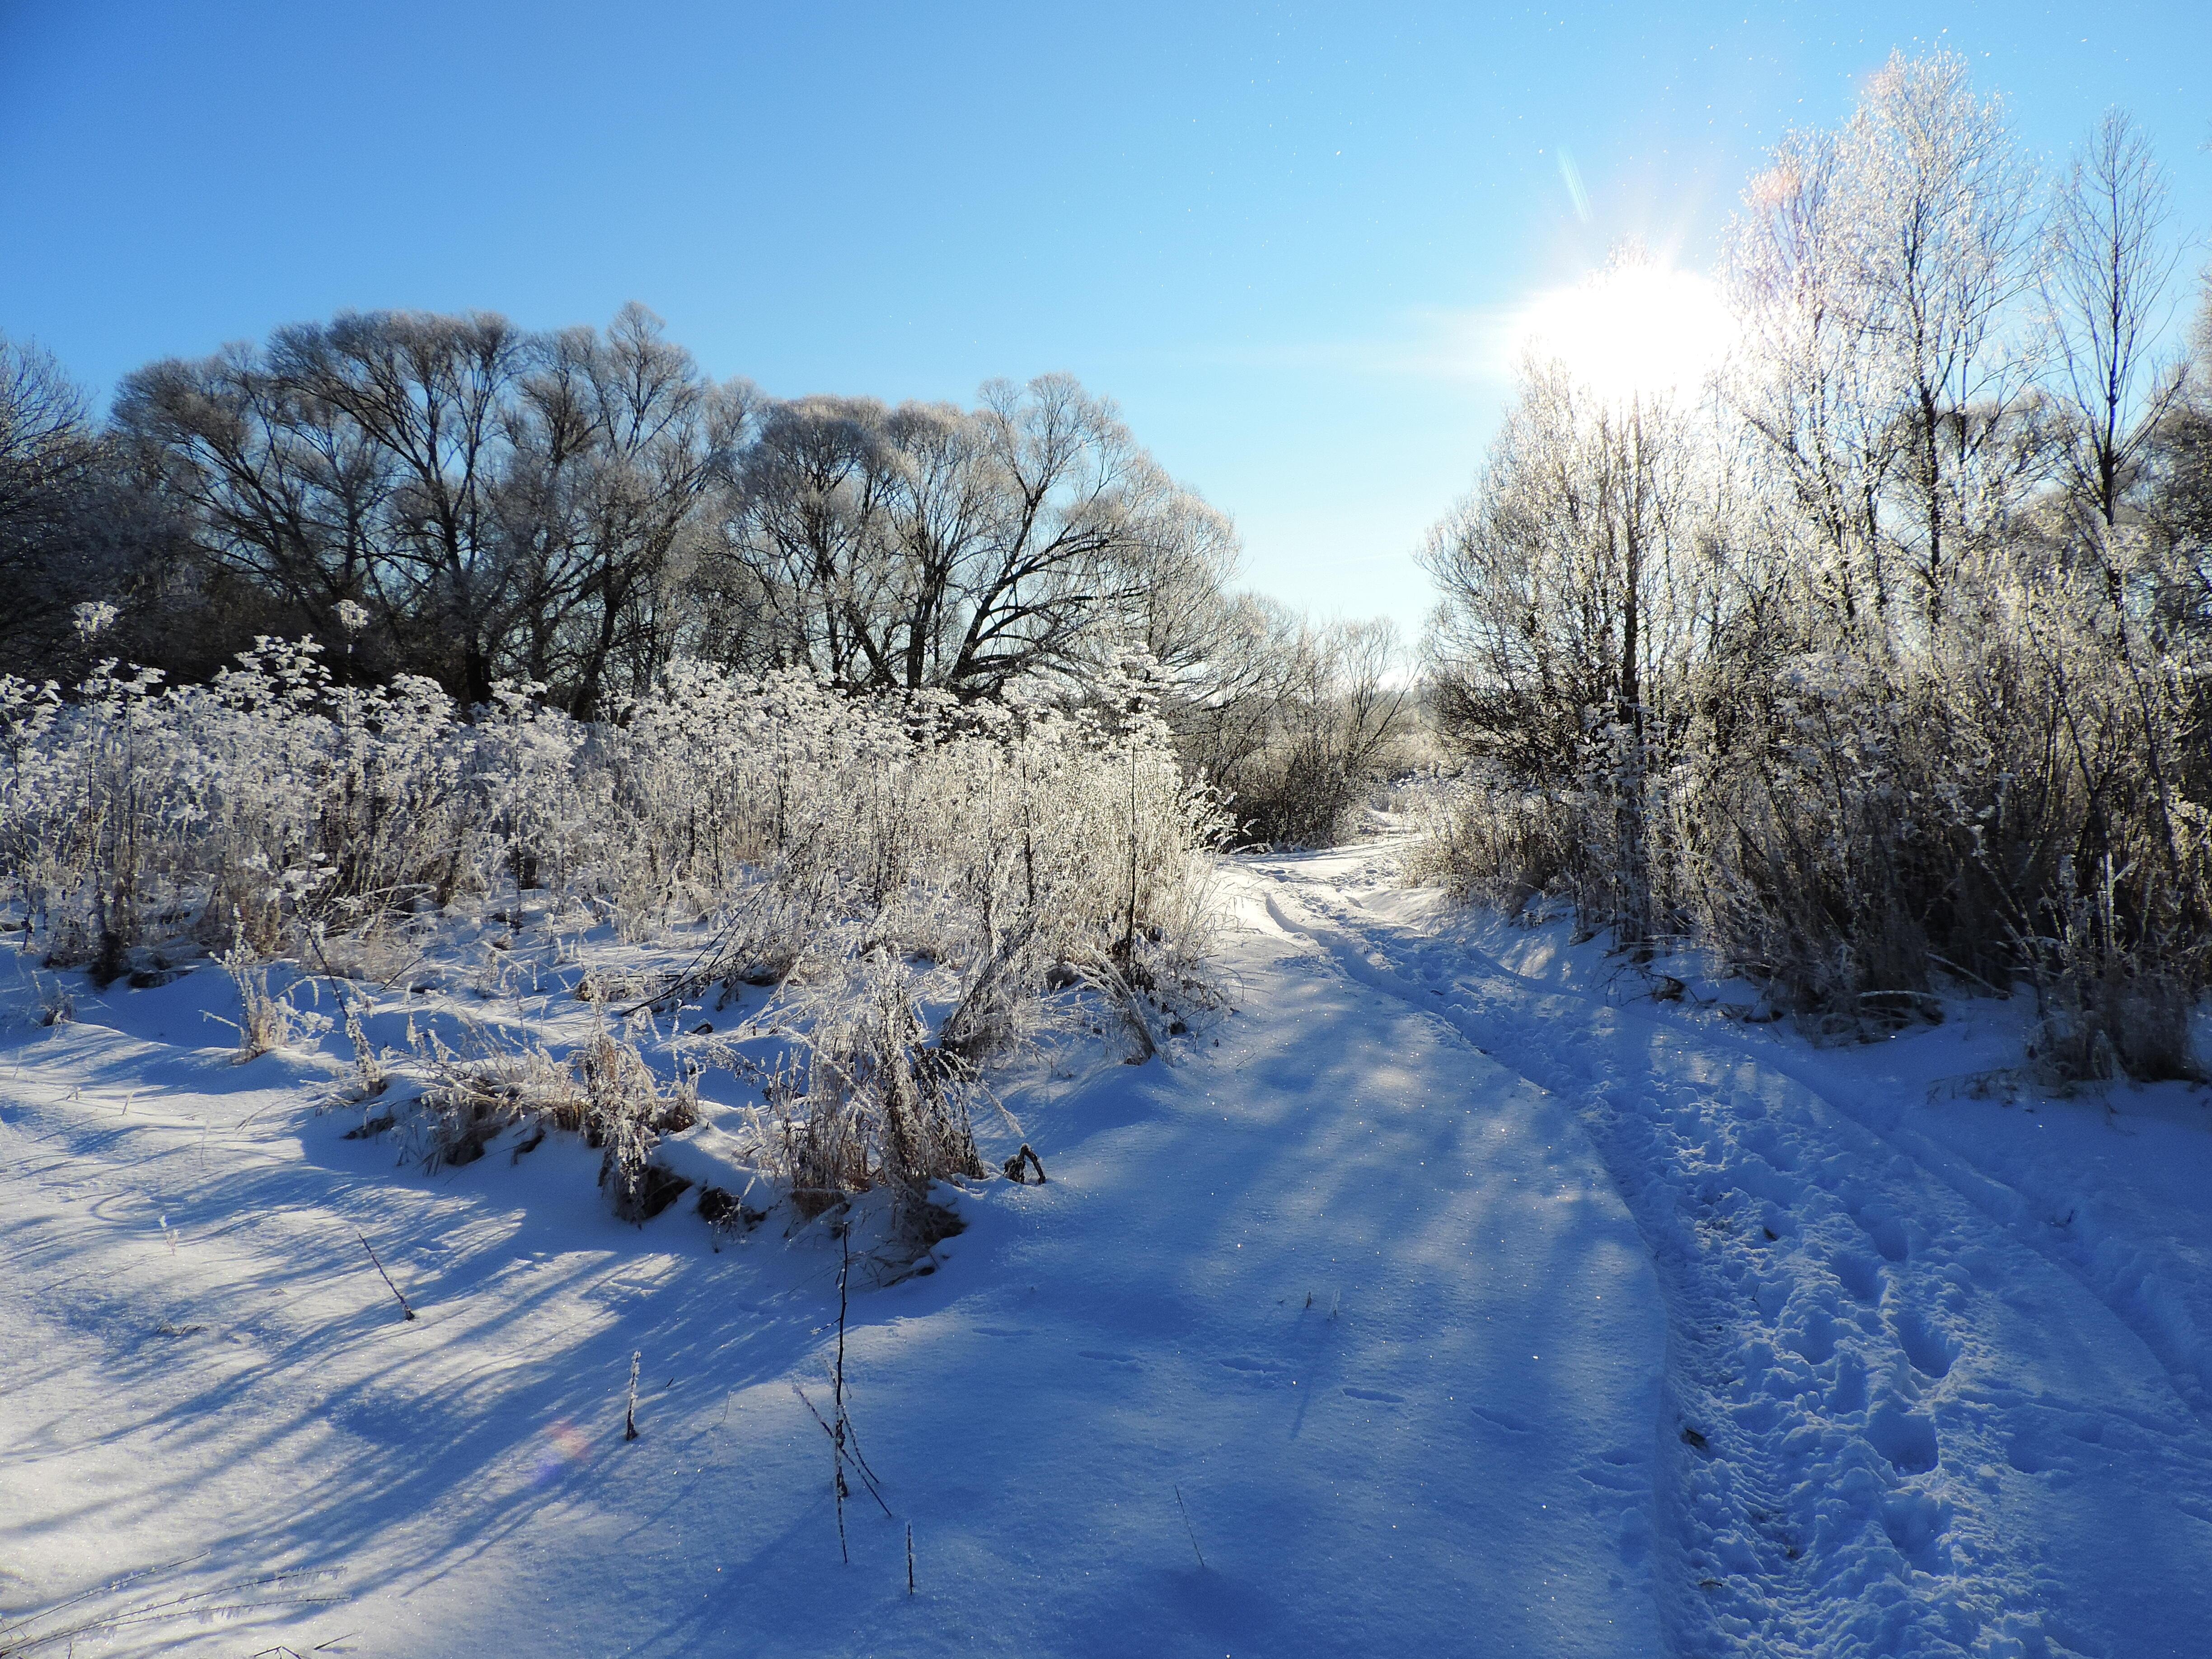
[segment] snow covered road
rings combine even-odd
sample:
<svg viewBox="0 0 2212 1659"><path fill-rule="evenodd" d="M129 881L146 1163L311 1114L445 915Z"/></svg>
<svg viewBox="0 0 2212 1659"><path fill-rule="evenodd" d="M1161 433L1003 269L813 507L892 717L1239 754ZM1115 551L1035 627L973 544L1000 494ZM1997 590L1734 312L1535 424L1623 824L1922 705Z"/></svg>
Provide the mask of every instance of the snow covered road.
<svg viewBox="0 0 2212 1659"><path fill-rule="evenodd" d="M639 1230L614 1222L593 1188L596 1155L560 1142L428 1177L309 1103L326 1063L287 1054L234 1067L204 1012L235 1014L229 981L209 969L161 989L80 997L79 1024L36 1030L15 989L0 1088L0 1653L79 1625L76 1653L693 1654L2201 1656L2212 1623L2212 1433L2206 1424L2203 1109L2108 1121L2094 1109L1901 1108L1881 1052L1831 1050L1607 992L1589 947L1443 910L1391 881L1388 848L1232 863L1224 959L1238 1006L1134 1068L1093 1054L1079 1076L1031 1075L1010 1096L1051 1182L979 1188L937 1273L854 1295L847 1346L853 1419L897 1520L850 1505L851 1565L840 1564L826 1444L790 1385L822 1399L836 1342L837 1246L821 1226L720 1240L684 1206ZM556 1044L581 1032L580 1005L545 996L505 1011ZM2093 1168L2125 1213L2086 1189L2054 1225L2067 1171ZM642 1353L641 1439L621 1438L631 1353ZM422 1314L407 1322L362 1253L365 1234Z"/></svg>
<svg viewBox="0 0 2212 1659"><path fill-rule="evenodd" d="M139 1568L161 1568L88 1604L106 1615L191 1592L228 1618L157 1621L79 1640L76 1651L262 1652L275 1645L369 1653L1658 1654L1651 1547L1663 1322L1635 1227L1571 1115L1426 1012L1352 981L1313 938L1269 922L1243 870L1231 874L1256 924L1228 942L1240 1008L1139 1069L1103 1057L1082 1078L1039 1079L1016 1100L1052 1182L976 1193L942 1272L855 1297L848 1358L854 1422L899 1520L851 1507L853 1565L840 1565L825 1444L788 1384L822 1396L834 1328L836 1248L816 1228L787 1242L773 1224L720 1250L687 1208L635 1231L603 1212L588 1153L557 1146L426 1178L305 1105L306 1061L195 1049L229 990L218 973L84 1005L78 1024L18 1036L0 1062L0 1346L15 1358L0 1383L1 1607L26 1612ZM623 1443L621 1396L632 1351L644 1353L643 1438ZM370 1236L422 1316L403 1322L355 1232ZM913 1524L920 1595L905 1594L905 1524Z"/></svg>
<svg viewBox="0 0 2212 1659"><path fill-rule="evenodd" d="M1922 1079L1879 1073L1863 1051L1820 1050L1606 988L1595 944L1575 953L1557 930L1522 935L1397 886L1387 856L1351 850L1275 866L1273 911L1325 942L1349 975L1436 1014L1576 1108L1635 1215L1665 1290L1668 1331L1657 1583L1671 1644L1694 1654L2198 1656L2212 1646L2212 1440L2203 1413L2202 1351L2185 1310L2153 1322L2057 1239L2075 1217L2039 1213L2002 1179L2045 1124L1986 1102L1949 1101L1941 1125ZM2060 1130L2094 1141L2163 1131L2135 1160L2166 1151L2201 1183L2185 1195L2201 1245L2207 1124L2192 1101L2190 1121L2123 1127L2092 1105L2055 1106ZM2144 1241L2175 1219L2155 1212L2131 1218ZM2192 1277L2201 1258L2166 1263L2170 1280ZM2154 1272L2136 1256L2133 1288Z"/></svg>

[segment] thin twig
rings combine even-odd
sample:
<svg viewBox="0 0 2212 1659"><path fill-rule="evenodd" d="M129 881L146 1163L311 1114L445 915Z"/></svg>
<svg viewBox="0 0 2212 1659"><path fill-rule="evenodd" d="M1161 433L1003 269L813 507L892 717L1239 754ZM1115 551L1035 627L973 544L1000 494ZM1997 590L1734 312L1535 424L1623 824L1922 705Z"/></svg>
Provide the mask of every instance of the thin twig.
<svg viewBox="0 0 2212 1659"><path fill-rule="evenodd" d="M1203 1571L1207 1569L1196 1538L1195 1532L1178 1485L1174 1489L1187 1530L1200 1566Z"/></svg>
<svg viewBox="0 0 2212 1659"><path fill-rule="evenodd" d="M363 1234L357 1231L356 1235L373 1263L402 1308L406 1322L416 1319L416 1314L388 1273Z"/></svg>

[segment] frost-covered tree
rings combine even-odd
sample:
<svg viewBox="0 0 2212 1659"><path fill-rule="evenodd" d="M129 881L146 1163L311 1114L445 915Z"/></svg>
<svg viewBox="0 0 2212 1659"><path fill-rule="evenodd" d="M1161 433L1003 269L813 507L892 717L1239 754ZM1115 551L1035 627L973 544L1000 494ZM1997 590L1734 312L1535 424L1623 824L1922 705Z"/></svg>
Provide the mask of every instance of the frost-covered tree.
<svg viewBox="0 0 2212 1659"><path fill-rule="evenodd" d="M1598 801L1614 831L1604 866L1615 891L1607 907L1618 925L1641 933L1650 922L1644 795L1652 744L1668 720L1676 685L1666 670L1680 662L1697 617L1698 459L1688 422L1672 394L1639 391L1611 398L1577 384L1562 363L1532 358L1476 489L1430 537L1423 558L1442 595L1428 649L1439 722L1468 751L1497 761L1514 775L1577 788Z"/></svg>
<svg viewBox="0 0 2212 1659"><path fill-rule="evenodd" d="M2199 689L2212 662L2211 398L2154 356L2172 259L2156 166L2124 117L2108 118L2056 190L2044 195L2008 139L2001 103L1974 90L1960 60L1892 58L1841 130L1789 134L1751 184L1729 240L1724 284L1742 329L1712 404L1680 402L1659 420L1540 365L1530 374L1470 498L1432 534L1427 556L1443 599L1429 645L1445 728L1473 764L1425 855L1461 887L1510 899L1552 891L1625 939L1694 939L1764 984L1773 1004L1846 1030L1923 1007L1936 981L2034 986L2045 1014L2038 1060L2059 1078L2192 1072L2186 1006L2212 979L2212 710Z"/></svg>
<svg viewBox="0 0 2212 1659"><path fill-rule="evenodd" d="M1850 231L1849 247L1901 435L1896 475L1904 501L1894 535L1917 574L1923 605L1939 614L1949 564L2002 529L2041 459L2027 419L2041 343L2027 333L2033 319L2018 303L2036 280L2035 175L2012 143L2001 100L1976 93L1965 60L1951 53L1914 59L1895 52L1869 84L1838 145Z"/></svg>

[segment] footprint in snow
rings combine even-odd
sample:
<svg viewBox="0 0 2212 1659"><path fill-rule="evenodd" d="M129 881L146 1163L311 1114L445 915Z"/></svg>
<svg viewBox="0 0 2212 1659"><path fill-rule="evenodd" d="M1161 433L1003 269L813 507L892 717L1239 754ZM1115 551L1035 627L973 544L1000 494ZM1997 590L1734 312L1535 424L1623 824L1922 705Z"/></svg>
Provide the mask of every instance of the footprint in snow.
<svg viewBox="0 0 2212 1659"><path fill-rule="evenodd" d="M1882 1502L1882 1520L1885 1530L1900 1554L1924 1571L1942 1571L1948 1564L1941 1544L1951 1518L1948 1504L1927 1492L1907 1487L1891 1495Z"/></svg>
<svg viewBox="0 0 2212 1659"><path fill-rule="evenodd" d="M1844 1288L1857 1301L1872 1304L1880 1300L1882 1284L1881 1270L1878 1265L1867 1258L1852 1254L1839 1254L1832 1259L1832 1267Z"/></svg>
<svg viewBox="0 0 2212 1659"><path fill-rule="evenodd" d="M1218 1361L1222 1366L1261 1386L1273 1386L1282 1381L1287 1373L1288 1367L1279 1362L1246 1357L1230 1357Z"/></svg>
<svg viewBox="0 0 2212 1659"><path fill-rule="evenodd" d="M1912 1369L1932 1379L1946 1377L1958 1357L1959 1345L1950 1336L1931 1324L1917 1310L1905 1309L1892 1315L1892 1328Z"/></svg>
<svg viewBox="0 0 2212 1659"><path fill-rule="evenodd" d="M1891 1263L1903 1263L1909 1259L1910 1249L1903 1223L1899 1218L1871 1208L1855 1217L1881 1255Z"/></svg>
<svg viewBox="0 0 2212 1659"><path fill-rule="evenodd" d="M1531 1431L1528 1425L1511 1414L1477 1406L1470 1408L1474 1416L1495 1428L1511 1434L1526 1434Z"/></svg>
<svg viewBox="0 0 2212 1659"><path fill-rule="evenodd" d="M1824 1310L1814 1309L1807 1312L1801 1328L1796 1334L1784 1337L1787 1342L1805 1361L1816 1365L1823 1364L1833 1356L1836 1347L1836 1328L1834 1320Z"/></svg>
<svg viewBox="0 0 2212 1659"><path fill-rule="evenodd" d="M1940 1448L1933 1419L1907 1410L1896 1401L1887 1401L1870 1413L1866 1430L1868 1440L1900 1474L1911 1474L1934 1470L1940 1460Z"/></svg>

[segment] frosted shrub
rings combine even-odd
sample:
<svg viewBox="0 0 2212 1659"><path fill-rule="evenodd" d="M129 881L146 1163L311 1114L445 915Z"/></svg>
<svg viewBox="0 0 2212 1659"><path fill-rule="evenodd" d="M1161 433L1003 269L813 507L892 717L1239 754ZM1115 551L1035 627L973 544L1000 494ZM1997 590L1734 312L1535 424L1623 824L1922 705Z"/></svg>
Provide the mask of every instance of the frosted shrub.
<svg viewBox="0 0 2212 1659"><path fill-rule="evenodd" d="M237 1060L240 1063L321 1034L331 1026L328 1016L300 1008L286 993L270 991L269 966L257 961L244 942L241 928L230 950L220 958L240 996L240 1017L234 1024L239 1037Z"/></svg>
<svg viewBox="0 0 2212 1659"><path fill-rule="evenodd" d="M123 970L132 948L175 939L210 944L235 932L264 954L278 949L306 915L357 921L425 892L447 897L473 871L478 835L458 797L470 750L448 701L428 681L407 680L371 691L333 691L312 644L265 641L205 687L164 689L157 674L103 663L70 702L52 686L0 680L0 856L24 926L58 962L91 962L104 978Z"/></svg>
<svg viewBox="0 0 2212 1659"><path fill-rule="evenodd" d="M1166 731L1153 717L994 704L964 707L929 693L856 701L793 674L747 682L679 665L662 696L598 736L587 764L605 769L610 814L606 877L624 914L676 917L713 902L728 905L714 975L727 982L776 982L803 969L811 951L841 951L843 925L862 920L872 939L962 975L961 1024L972 1047L989 1048L1005 1008L1058 967L1109 968L1152 990L1184 978L1204 952L1207 851L1223 826L1211 792L1184 780Z"/></svg>
<svg viewBox="0 0 2212 1659"><path fill-rule="evenodd" d="M1457 777L1435 776L1404 788L1400 799L1416 833L1404 866L1407 880L1446 888L1462 902L1485 902L1517 915L1540 896L1571 896L1576 886L1568 878L1582 844L1576 828L1579 796L1570 792L1549 793L1521 787L1494 769L1477 767Z"/></svg>
<svg viewBox="0 0 2212 1659"><path fill-rule="evenodd" d="M1936 1014L1946 987L2031 988L2041 1007L2035 1065L2054 1082L2194 1075L2187 1012L2212 979L2212 757L2203 739L2212 640L2201 446L2212 417L2212 311L2181 374L2157 347L2177 251L2162 238L2166 187L2142 136L2115 112L2047 196L1962 58L1892 57L1840 131L1789 133L1746 191L1721 271L1738 331L1729 358L1699 390L1598 387L1568 364L1534 356L1474 492L1432 532L1425 558L1443 592L1430 646L1438 714L1467 759L1492 768L1503 786L1438 823L1426 865L1462 889L1514 895L1528 869L1626 946L1692 939L1820 1030L1844 1035Z"/></svg>
<svg viewBox="0 0 2212 1659"><path fill-rule="evenodd" d="M1206 999L1209 856L1225 824L1212 791L1187 780L1137 681L1121 684L1109 708L958 702L938 693L849 696L795 672L752 678L678 660L654 692L589 726L544 704L531 684L503 684L470 721L427 680L366 689L334 686L313 644L264 640L206 687L165 688L157 676L104 663L72 701L52 687L0 680L0 865L27 941L112 978L159 950L231 945L224 959L246 1001L242 1047L255 1053L289 1040L291 1004L270 994L258 960L296 951L319 973L399 953L369 931L463 900L536 890L551 915L580 909L642 939L709 923L699 972L679 982L589 983L601 1003L678 997L754 982L778 986L767 1028L799 1069L776 1073L763 1156L805 1194L910 1188L981 1170L967 1114L988 1057L1109 1008L1139 1054L1152 1051L1154 1023ZM433 1163L463 1163L522 1118L579 1132L607 1151L604 1181L621 1213L649 1213L664 1192L649 1152L686 1113L631 1046L605 1038L567 1066L532 1050L472 1059L430 1051L421 1152Z"/></svg>
<svg viewBox="0 0 2212 1659"><path fill-rule="evenodd" d="M710 836L684 798L617 786L617 800L667 800L682 816L621 837L624 846L658 848L642 869L653 900L706 887L719 861L751 856L701 984L775 983L769 1019L799 1055L769 1087L773 1113L762 1145L795 1192L822 1196L889 1184L917 1194L932 1180L979 1172L969 1112L982 1060L1070 1019L1085 988L1115 1008L1140 1054L1156 1042L1147 1018L1210 996L1198 970L1207 941L1207 850L1224 828L1212 793L1183 779L1165 729L1140 706L1116 714L1005 704L967 708L927 695L855 703L792 677L714 689L693 675L662 706L694 708L712 695L724 716L706 730L637 722L609 740L627 746L634 775L665 776L668 746L701 755L716 731L757 733L759 741L714 747L706 790L750 806ZM949 1010L933 1026L919 1011L933 1004ZM749 789L731 781L750 768L758 779ZM661 752L638 752L659 731Z"/></svg>
<svg viewBox="0 0 2212 1659"><path fill-rule="evenodd" d="M653 1165L650 1156L660 1136L690 1128L697 1118L696 1095L687 1080L665 1085L659 1081L633 1042L617 1039L603 1030L574 1058L572 1066L582 1095L582 1127L587 1144L604 1149L599 1180L618 1216L626 1220L647 1220L684 1188Z"/></svg>
<svg viewBox="0 0 2212 1659"><path fill-rule="evenodd" d="M755 1132L769 1164L787 1184L801 1214L816 1214L851 1194L885 1186L915 1201L924 1198L931 1181L985 1175L971 1125L971 1096L978 1086L971 1062L930 1040L930 1024L920 1009L912 973L899 957L879 945L840 963L842 972L783 1006L794 1045L789 1059L763 1078L766 1105L756 1115Z"/></svg>
<svg viewBox="0 0 2212 1659"><path fill-rule="evenodd" d="M2182 651L2150 652L2085 580L1996 557L1954 572L1944 615L1887 639L1869 632L1772 658L1668 664L1651 697L1702 713L1645 726L1634 768L1600 741L1584 744L1565 777L1548 784L1478 768L1430 802L1413 873L1516 909L1539 891L1573 902L1592 927L1613 927L1624 943L1656 934L1694 941L1764 987L1772 1004L1833 1035L1896 1026L1934 1010L1940 981L2036 994L2043 1016L2034 1064L2051 1082L2196 1075L2187 1024L2212 934L2212 782L2191 756L2197 666Z"/></svg>
<svg viewBox="0 0 2212 1659"><path fill-rule="evenodd" d="M484 874L510 878L519 890L568 888L592 855L593 779L580 772L576 759L586 739L586 728L538 701L545 688L534 681L501 682L470 733L470 771L474 787L471 818L494 864Z"/></svg>
<svg viewBox="0 0 2212 1659"><path fill-rule="evenodd" d="M686 1129L697 1121L696 1094L688 1080L660 1082L630 1035L603 1028L563 1063L534 1045L491 1046L489 1052L466 1057L431 1035L417 1040L416 1060L430 1080L407 1109L412 1149L429 1168L464 1165L479 1159L492 1139L520 1125L527 1131L515 1149L518 1157L535 1147L550 1129L578 1133L592 1147L604 1151L599 1182L622 1218L641 1221L658 1211L682 1186L653 1166L650 1155L661 1136Z"/></svg>

